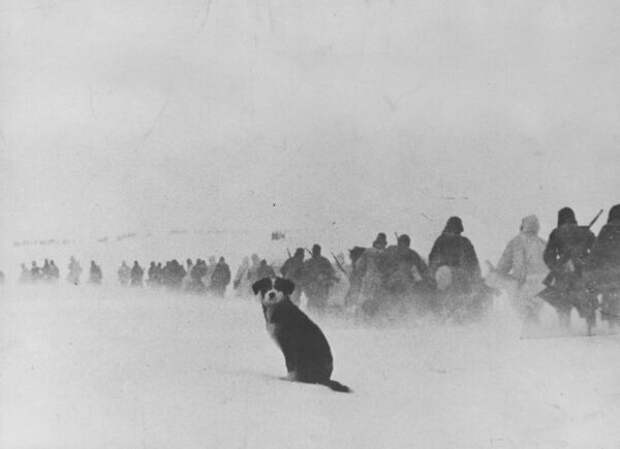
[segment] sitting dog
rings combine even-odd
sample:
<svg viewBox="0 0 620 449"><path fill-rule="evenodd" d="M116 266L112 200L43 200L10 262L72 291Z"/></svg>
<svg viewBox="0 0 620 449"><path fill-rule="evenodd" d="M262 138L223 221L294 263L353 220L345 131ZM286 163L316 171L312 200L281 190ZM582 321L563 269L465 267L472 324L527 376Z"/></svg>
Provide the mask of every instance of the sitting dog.
<svg viewBox="0 0 620 449"><path fill-rule="evenodd" d="M291 280L279 278L264 278L254 283L252 287L254 294L261 293L261 303L268 331L283 352L289 380L296 381L321 384L340 392L351 392L348 387L330 379L333 368L333 360L329 345L324 335L318 326L289 299L295 288L295 284Z"/></svg>

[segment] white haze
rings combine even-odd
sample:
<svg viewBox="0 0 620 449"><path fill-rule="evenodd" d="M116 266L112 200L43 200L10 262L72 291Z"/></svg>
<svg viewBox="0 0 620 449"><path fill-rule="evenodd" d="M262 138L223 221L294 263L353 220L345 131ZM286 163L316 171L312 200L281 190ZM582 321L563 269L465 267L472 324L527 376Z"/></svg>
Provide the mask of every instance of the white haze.
<svg viewBox="0 0 620 449"><path fill-rule="evenodd" d="M172 228L246 230L301 229L317 240L350 240L367 245L377 231L411 233L414 245L425 253L450 214L464 217L466 232L483 253L493 257L516 230L522 215L538 213L545 233L552 228L558 208L571 204L582 221L618 201L618 134L619 54L618 6L616 2L583 2L389 1L170 1L166 0L96 1L3 0L0 4L0 211L0 234L5 251L14 240L60 238L89 240L129 232L166 232Z"/></svg>

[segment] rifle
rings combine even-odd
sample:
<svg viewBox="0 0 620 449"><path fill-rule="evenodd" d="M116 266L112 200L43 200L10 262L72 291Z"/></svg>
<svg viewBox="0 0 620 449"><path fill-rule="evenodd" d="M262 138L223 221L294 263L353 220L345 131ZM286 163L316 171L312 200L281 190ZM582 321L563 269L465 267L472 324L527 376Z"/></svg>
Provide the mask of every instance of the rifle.
<svg viewBox="0 0 620 449"><path fill-rule="evenodd" d="M349 277L349 275L341 264L338 259L334 254L333 252L330 252L337 266L348 279Z"/></svg>
<svg viewBox="0 0 620 449"><path fill-rule="evenodd" d="M289 258L293 257L292 256L290 251L288 247L287 246L286 250Z"/></svg>
<svg viewBox="0 0 620 449"><path fill-rule="evenodd" d="M553 285L556 275L554 271L550 271L543 281L542 283L547 287L541 291L537 296L544 292ZM571 253L567 253L557 261L557 265L563 265L569 261L571 257ZM603 212L603 209L600 209L594 218L590 222L587 227L588 230L594 225L600 216Z"/></svg>

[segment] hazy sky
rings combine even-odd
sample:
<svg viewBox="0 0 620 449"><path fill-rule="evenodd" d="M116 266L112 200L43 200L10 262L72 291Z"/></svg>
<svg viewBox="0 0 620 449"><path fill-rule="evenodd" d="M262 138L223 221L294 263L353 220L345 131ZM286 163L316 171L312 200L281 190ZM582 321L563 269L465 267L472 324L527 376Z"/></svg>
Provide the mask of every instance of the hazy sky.
<svg viewBox="0 0 620 449"><path fill-rule="evenodd" d="M462 214L467 228L501 237L513 235L522 216L536 211L547 228L554 224L557 208L572 204L583 222L599 209L620 201L620 107L620 3L616 1L520 1L188 0L0 0L0 234L4 240L105 234L173 227L297 228L335 226L369 234L368 243L376 231L405 231L436 236L449 215Z"/></svg>

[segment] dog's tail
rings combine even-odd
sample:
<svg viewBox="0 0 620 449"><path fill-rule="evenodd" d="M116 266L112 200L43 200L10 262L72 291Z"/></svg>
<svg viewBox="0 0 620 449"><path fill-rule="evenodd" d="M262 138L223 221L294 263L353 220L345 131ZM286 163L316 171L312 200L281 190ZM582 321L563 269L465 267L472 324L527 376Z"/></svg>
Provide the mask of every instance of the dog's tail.
<svg viewBox="0 0 620 449"><path fill-rule="evenodd" d="M352 392L352 391L349 387L338 382L333 380L329 380L324 383L324 385L330 388L331 390L339 392L348 393Z"/></svg>

